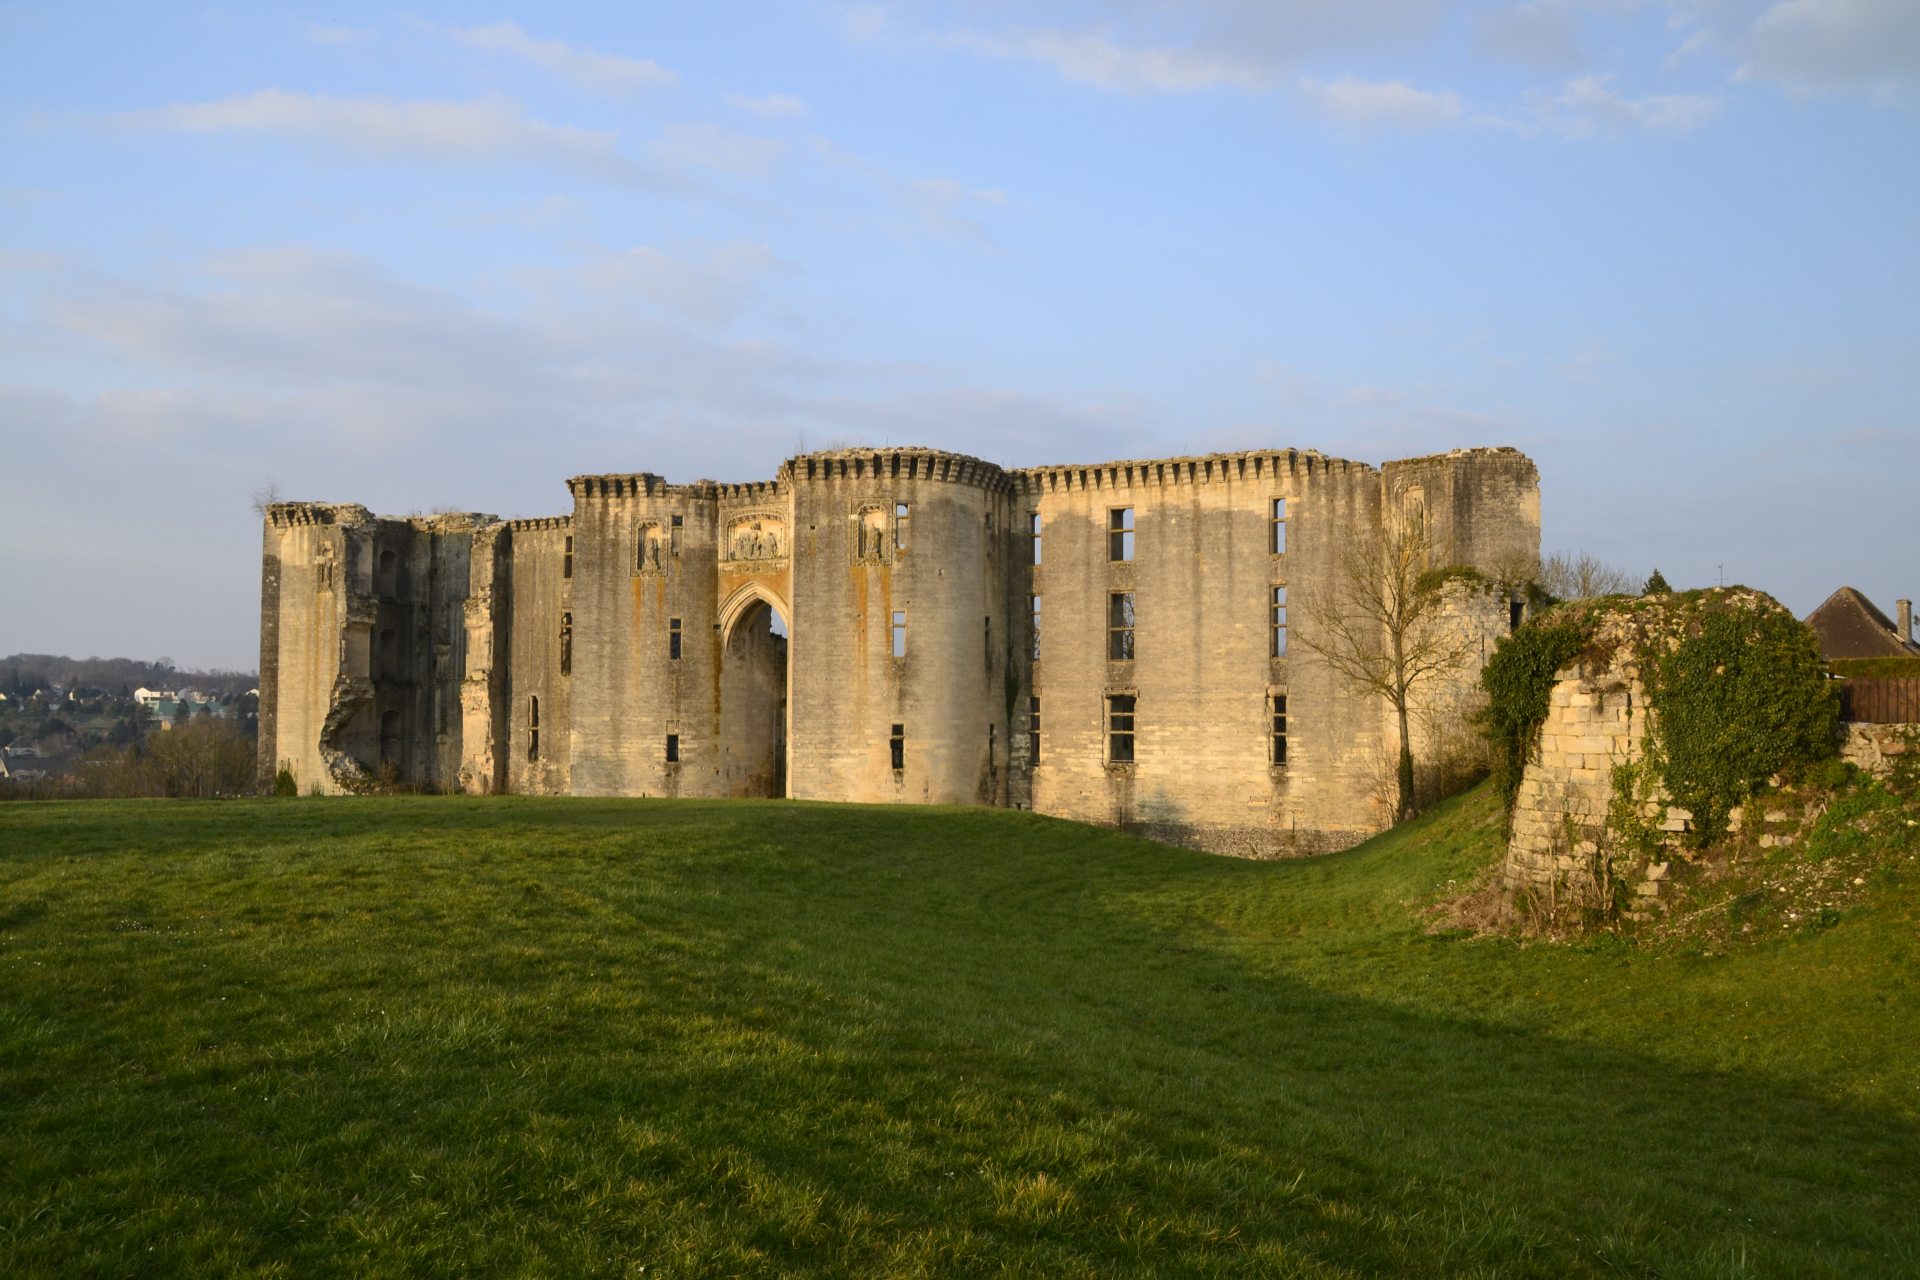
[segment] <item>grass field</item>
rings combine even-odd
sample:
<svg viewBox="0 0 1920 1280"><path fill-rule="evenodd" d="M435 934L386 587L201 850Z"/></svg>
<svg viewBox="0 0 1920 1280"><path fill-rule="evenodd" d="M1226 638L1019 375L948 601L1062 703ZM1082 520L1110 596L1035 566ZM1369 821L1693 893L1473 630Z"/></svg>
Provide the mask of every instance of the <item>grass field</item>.
<svg viewBox="0 0 1920 1280"><path fill-rule="evenodd" d="M1283 865L1222 860L1020 813L782 804L502 799L74 803L0 806L0 1275L1345 1275L1920 1276L1920 883L1891 865L1838 917L1750 944L1528 945L1428 932L1422 907L1472 877L1497 850L1497 815L1484 789L1357 851Z"/></svg>

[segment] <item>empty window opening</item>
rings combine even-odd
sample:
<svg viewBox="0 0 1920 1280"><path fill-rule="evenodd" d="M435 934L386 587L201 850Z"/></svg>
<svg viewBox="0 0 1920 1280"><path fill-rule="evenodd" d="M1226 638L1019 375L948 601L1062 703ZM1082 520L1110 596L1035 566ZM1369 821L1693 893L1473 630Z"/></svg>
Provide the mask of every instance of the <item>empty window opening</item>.
<svg viewBox="0 0 1920 1280"><path fill-rule="evenodd" d="M1037 662L1040 658L1041 646L1041 597L1037 594L1029 596L1030 606L1030 660Z"/></svg>
<svg viewBox="0 0 1920 1280"><path fill-rule="evenodd" d="M1135 759L1134 747L1136 694L1111 694L1107 696L1108 726L1108 759L1110 763L1132 763Z"/></svg>
<svg viewBox="0 0 1920 1280"><path fill-rule="evenodd" d="M1042 564L1042 515L1037 511L1032 511L1029 516L1029 529L1031 545L1031 564L1036 565Z"/></svg>
<svg viewBox="0 0 1920 1280"><path fill-rule="evenodd" d="M1271 763L1275 765L1284 765L1287 761L1287 695L1275 693L1269 696L1270 723Z"/></svg>
<svg viewBox="0 0 1920 1280"><path fill-rule="evenodd" d="M897 772L904 770L904 724L896 723L891 726L890 743L890 752L891 768Z"/></svg>
<svg viewBox="0 0 1920 1280"><path fill-rule="evenodd" d="M676 514L670 516L669 535L669 555L677 557L681 554L684 519L682 515Z"/></svg>
<svg viewBox="0 0 1920 1280"><path fill-rule="evenodd" d="M390 677L397 674L397 650L396 633L394 629L390 628L382 630L379 639L379 676Z"/></svg>
<svg viewBox="0 0 1920 1280"><path fill-rule="evenodd" d="M563 562L563 578L571 578L573 574L574 537L568 534L564 539Z"/></svg>
<svg viewBox="0 0 1920 1280"><path fill-rule="evenodd" d="M997 745L997 726L989 724L988 728L989 768L993 766Z"/></svg>
<svg viewBox="0 0 1920 1280"><path fill-rule="evenodd" d="M665 762L670 763L678 763L680 759L679 734L667 734L665 741Z"/></svg>
<svg viewBox="0 0 1920 1280"><path fill-rule="evenodd" d="M891 655L896 658L903 658L906 654L906 615L904 611L892 611L891 616Z"/></svg>
<svg viewBox="0 0 1920 1280"><path fill-rule="evenodd" d="M395 552L389 549L380 553L378 562L380 582L378 588L381 594L392 595L396 593L397 575L396 564L397 560Z"/></svg>
<svg viewBox="0 0 1920 1280"><path fill-rule="evenodd" d="M528 750L527 757L529 761L537 760L539 755L540 708L538 696L530 696L528 704Z"/></svg>
<svg viewBox="0 0 1920 1280"><path fill-rule="evenodd" d="M1134 509L1130 507L1109 509L1109 560L1116 562L1133 561L1135 552L1134 535Z"/></svg>
<svg viewBox="0 0 1920 1280"><path fill-rule="evenodd" d="M1030 696L1029 702L1028 743L1030 765L1038 765L1040 757L1041 725L1041 705L1039 696Z"/></svg>
<svg viewBox="0 0 1920 1280"><path fill-rule="evenodd" d="M985 663L989 670L992 668L994 655L993 650L992 625L991 616L983 618Z"/></svg>
<svg viewBox="0 0 1920 1280"><path fill-rule="evenodd" d="M679 617L669 618L669 660L679 660L682 655L682 621Z"/></svg>
<svg viewBox="0 0 1920 1280"><path fill-rule="evenodd" d="M1287 500L1283 498L1276 498L1271 501L1270 526L1270 553L1275 554L1284 554L1287 549L1286 529L1287 513Z"/></svg>
<svg viewBox="0 0 1920 1280"><path fill-rule="evenodd" d="M1510 632L1518 630L1524 618L1524 601L1516 598L1509 601L1509 628Z"/></svg>
<svg viewBox="0 0 1920 1280"><path fill-rule="evenodd" d="M562 675L570 675L572 660L572 625L570 612L563 612L560 630L560 669Z"/></svg>
<svg viewBox="0 0 1920 1280"><path fill-rule="evenodd" d="M1287 589L1285 585L1275 585L1271 587L1270 609L1270 655L1276 658L1285 657L1287 653Z"/></svg>
<svg viewBox="0 0 1920 1280"><path fill-rule="evenodd" d="M910 511L909 504L902 502L894 503L894 544L897 551L904 552L909 548L909 523Z"/></svg>
<svg viewBox="0 0 1920 1280"><path fill-rule="evenodd" d="M1108 660L1122 661L1131 660L1135 657L1135 614L1134 593L1129 592L1110 593L1108 627L1109 633Z"/></svg>

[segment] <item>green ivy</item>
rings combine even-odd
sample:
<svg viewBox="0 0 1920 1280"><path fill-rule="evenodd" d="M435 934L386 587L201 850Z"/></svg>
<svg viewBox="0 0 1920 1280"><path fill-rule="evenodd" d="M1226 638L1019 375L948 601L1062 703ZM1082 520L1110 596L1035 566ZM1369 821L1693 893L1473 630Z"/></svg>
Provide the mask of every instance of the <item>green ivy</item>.
<svg viewBox="0 0 1920 1280"><path fill-rule="evenodd" d="M1498 642L1495 653L1482 670L1481 681L1490 698L1481 716L1482 727L1493 747L1493 774L1510 822L1525 764L1532 753L1535 738L1548 712L1556 673L1585 649L1592 632L1590 612L1557 612L1529 623Z"/></svg>
<svg viewBox="0 0 1920 1280"><path fill-rule="evenodd" d="M1850 678L1903 678L1920 677L1920 657L1892 657L1841 659L1831 660L1828 665L1834 676Z"/></svg>
<svg viewBox="0 0 1920 1280"><path fill-rule="evenodd" d="M1730 811L1753 795L1772 774L1792 770L1834 754L1838 702L1811 630L1767 597L1705 590L1661 598L1671 614L1664 626L1641 628L1638 654L1641 676L1654 712L1653 726L1666 789L1675 804L1694 815L1690 843L1704 847L1725 833Z"/></svg>

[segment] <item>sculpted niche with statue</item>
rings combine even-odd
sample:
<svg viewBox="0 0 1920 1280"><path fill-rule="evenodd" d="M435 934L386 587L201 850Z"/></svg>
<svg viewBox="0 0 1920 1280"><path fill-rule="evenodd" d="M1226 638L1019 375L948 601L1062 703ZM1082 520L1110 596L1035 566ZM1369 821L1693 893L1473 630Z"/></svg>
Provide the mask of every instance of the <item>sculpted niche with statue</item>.
<svg viewBox="0 0 1920 1280"><path fill-rule="evenodd" d="M761 513L735 519L729 526L724 558L731 561L764 561L781 559L786 553L784 520L779 516Z"/></svg>

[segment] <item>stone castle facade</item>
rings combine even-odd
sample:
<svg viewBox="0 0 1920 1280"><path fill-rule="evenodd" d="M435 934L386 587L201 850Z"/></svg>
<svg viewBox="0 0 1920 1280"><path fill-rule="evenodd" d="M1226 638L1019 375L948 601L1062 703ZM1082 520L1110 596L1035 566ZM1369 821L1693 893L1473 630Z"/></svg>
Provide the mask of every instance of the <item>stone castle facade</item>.
<svg viewBox="0 0 1920 1280"><path fill-rule="evenodd" d="M1390 805L1379 782L1396 740L1385 704L1352 692L1297 639L1300 593L1336 574L1342 546L1408 514L1426 521L1436 556L1494 573L1539 559L1539 496L1535 465L1513 449L1474 449L1374 466L1289 450L1018 470L927 448L879 448L798 455L767 482L672 484L650 473L574 477L571 515L506 521L473 514L384 519L352 504L276 503L263 524L261 769L290 771L301 792L355 790L370 778L471 793L740 797L1018 806L1235 854L1267 856L1344 847L1386 826ZM1518 621L1520 604L1485 592L1461 597L1455 622L1477 633L1482 651ZM1428 699L1438 733L1470 697L1477 667L1471 661Z"/></svg>

